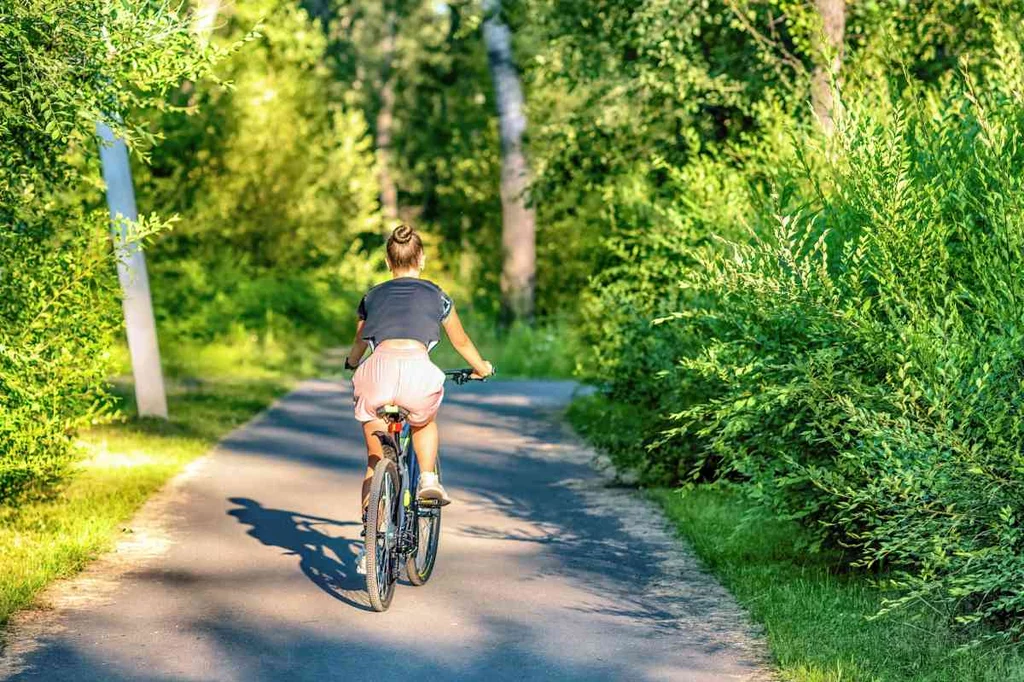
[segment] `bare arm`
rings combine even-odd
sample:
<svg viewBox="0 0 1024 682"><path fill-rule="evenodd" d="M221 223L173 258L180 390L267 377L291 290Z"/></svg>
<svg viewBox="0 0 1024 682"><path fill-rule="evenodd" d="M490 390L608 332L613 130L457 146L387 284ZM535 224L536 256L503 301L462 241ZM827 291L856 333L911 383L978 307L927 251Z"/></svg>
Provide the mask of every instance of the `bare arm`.
<svg viewBox="0 0 1024 682"><path fill-rule="evenodd" d="M353 367L357 366L369 344L362 338L362 332L365 324L365 320L358 320L355 335L350 352L347 359L347 364Z"/></svg>
<svg viewBox="0 0 1024 682"><path fill-rule="evenodd" d="M493 372L493 368L490 362L484 360L465 331L457 312L453 307L443 324L449 339L455 349L467 362L473 369L478 378L489 377Z"/></svg>

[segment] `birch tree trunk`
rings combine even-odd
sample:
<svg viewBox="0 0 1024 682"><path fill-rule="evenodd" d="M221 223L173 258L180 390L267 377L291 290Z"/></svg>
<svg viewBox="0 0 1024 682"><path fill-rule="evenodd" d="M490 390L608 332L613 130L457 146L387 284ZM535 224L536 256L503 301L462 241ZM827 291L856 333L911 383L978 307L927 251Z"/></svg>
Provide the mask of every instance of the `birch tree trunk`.
<svg viewBox="0 0 1024 682"><path fill-rule="evenodd" d="M376 119L375 147L377 151L378 171L378 180L380 187L380 200L385 219L384 229L388 232L395 227L394 223L398 220L398 193L392 170L391 152L395 97L393 60L395 55L397 36L397 12L392 7L387 13L384 37L381 44L382 58L379 86L380 106Z"/></svg>
<svg viewBox="0 0 1024 682"><path fill-rule="evenodd" d="M107 125L100 122L97 126L103 175L107 190L107 198L114 244L118 258L117 269L123 296L123 307L127 338L131 360L138 414L144 416L167 418L168 412L145 256L139 243L126 241L128 225L138 219L127 148L122 140L116 137Z"/></svg>
<svg viewBox="0 0 1024 682"><path fill-rule="evenodd" d="M843 59L845 23L845 0L815 0L815 6L822 20L823 32L816 42L816 64L812 76L811 92L813 110L820 124L827 134L831 134L834 129L834 112L841 104L834 99L833 82L838 83Z"/></svg>
<svg viewBox="0 0 1024 682"><path fill-rule="evenodd" d="M501 142L502 160L501 178L503 267L501 281L505 317L528 320L533 317L536 261L535 213L528 203L529 168L522 142L526 127L523 92L513 58L511 31L501 18L501 0L484 0L485 19L483 25L483 33L496 100Z"/></svg>

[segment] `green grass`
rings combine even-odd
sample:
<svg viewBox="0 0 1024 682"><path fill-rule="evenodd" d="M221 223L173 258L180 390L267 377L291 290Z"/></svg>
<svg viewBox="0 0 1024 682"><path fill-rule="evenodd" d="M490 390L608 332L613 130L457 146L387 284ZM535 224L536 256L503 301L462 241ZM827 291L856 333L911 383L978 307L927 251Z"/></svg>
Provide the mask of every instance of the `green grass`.
<svg viewBox="0 0 1024 682"><path fill-rule="evenodd" d="M260 334L237 327L224 336L212 342L203 342L192 339L179 339L169 336L161 338L161 364L166 375L172 377L228 377L252 379L272 379L284 376L310 376L322 368L322 350L315 342L305 339L297 332L286 335ZM130 358L126 345L120 344L113 349L115 371L127 376L131 370ZM339 345L350 342L350 337L339 341Z"/></svg>
<svg viewBox="0 0 1024 682"><path fill-rule="evenodd" d="M1024 679L1024 661L1011 650L988 647L959 651L961 640L942 620L923 611L872 618L880 610L885 593L867 575L838 572L827 554L807 552L802 529L792 522L772 518L738 491L712 485L681 491L662 489L649 491L704 562L758 622L764 625L770 648L784 679L802 682L836 682L848 680L935 681L1004 681Z"/></svg>
<svg viewBox="0 0 1024 682"><path fill-rule="evenodd" d="M262 410L290 385L287 377L262 377L172 384L169 390L170 421L134 419L130 403L123 421L93 428L79 437L83 456L66 483L45 500L30 502L16 508L0 507L0 625L5 624L15 610L28 604L39 591L55 579L70 576L83 568L90 560L113 546L119 529L154 491L191 461L205 453L224 434Z"/></svg>
<svg viewBox="0 0 1024 682"><path fill-rule="evenodd" d="M809 552L807 534L794 522L776 518L745 496L741 487L716 484L677 490L658 488L648 490L705 564L762 626L782 680L797 682L889 681L894 682L1007 682L1024 679L1024 658L1013 649L989 644L965 650L960 647L963 641L947 622L923 608L876 618L886 596L872 575L841 569L835 555ZM590 397L570 410L569 417L583 436L600 447L626 447L625 461L638 457L634 444L622 441L623 423L614 417L620 406L607 406L603 418L599 398Z"/></svg>
<svg viewBox="0 0 1024 682"><path fill-rule="evenodd" d="M570 325L565 321L560 320L541 322L533 326L517 323L507 330L501 330L497 323L480 316L467 316L463 321L467 331L485 359L494 364L501 378L570 378L573 374L577 357L575 337ZM443 340L432 353L433 362L443 369L465 367L466 363L451 346L447 339Z"/></svg>

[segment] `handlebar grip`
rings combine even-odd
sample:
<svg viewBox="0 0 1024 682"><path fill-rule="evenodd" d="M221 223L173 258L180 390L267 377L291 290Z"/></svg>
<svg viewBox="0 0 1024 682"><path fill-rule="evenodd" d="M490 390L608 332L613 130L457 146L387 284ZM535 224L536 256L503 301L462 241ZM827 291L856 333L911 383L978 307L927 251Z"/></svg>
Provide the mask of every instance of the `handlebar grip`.
<svg viewBox="0 0 1024 682"><path fill-rule="evenodd" d="M485 381L496 373L496 368L492 366L492 374L487 377L479 378L473 377L474 371L472 368L467 368L452 370L444 370L446 378L453 380L457 385L462 385L469 381Z"/></svg>

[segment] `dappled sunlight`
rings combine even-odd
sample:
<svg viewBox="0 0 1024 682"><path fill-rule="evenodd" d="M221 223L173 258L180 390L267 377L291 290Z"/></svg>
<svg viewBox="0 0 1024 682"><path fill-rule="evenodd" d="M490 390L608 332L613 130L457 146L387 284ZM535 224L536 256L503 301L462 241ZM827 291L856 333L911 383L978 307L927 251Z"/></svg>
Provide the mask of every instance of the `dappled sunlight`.
<svg viewBox="0 0 1024 682"><path fill-rule="evenodd" d="M496 401L449 405L444 426L458 427L444 437L443 470L455 502L443 510L438 566L427 585L415 588L401 581L389 611L369 613L364 578L354 571L360 528L357 501L363 451L357 424L337 421L349 394L336 383L313 381L225 441L189 480L169 517L175 520L161 559L125 577L118 602L73 609L74 632L90 632L85 640L72 635L61 638L62 664L89 671L98 662L130 672L139 660L123 654L128 649L144 652L145 631L160 631L162 647L189 653L169 658L141 653L154 679L231 674L254 680L274 680L289 670L298 679L354 665L372 652L395 674L469 680L526 673L527 678L672 680L669 670L711 679L721 671L750 671L758 659L736 643L742 620L727 609L710 618L720 598L681 597L665 587L656 558L666 551L652 534L627 534L620 521L630 503L623 497L603 507L587 496L601 494L602 481L564 447L529 453L543 442L530 434L545 432L545 413ZM501 395L510 384L495 382L466 390L482 397ZM514 418L519 441L494 438L512 427L499 422Z"/></svg>
<svg viewBox="0 0 1024 682"><path fill-rule="evenodd" d="M110 450L106 439L97 442L80 440L76 443L87 455L76 463L77 467L84 469L118 469L151 465L157 462L157 456L153 451L133 450L124 451Z"/></svg>
<svg viewBox="0 0 1024 682"><path fill-rule="evenodd" d="M30 677L79 681L407 679L504 680L713 680L777 676L795 682L856 679L944 682L1024 680L1024 196L1024 2L793 0L204 0L89 2L7 1L0 13L0 625L25 606L0 660L0 678L31 657ZM471 367L485 382L449 375L437 420L443 481L454 502L444 509L437 572L403 579L389 611L375 615L357 570L367 446L353 414L353 387L412 408L429 393L435 406L443 370ZM377 375L385 348L430 353ZM693 547L682 546L662 520L665 509ZM413 437L432 460L434 428ZM598 451L580 447L568 422Z"/></svg>

